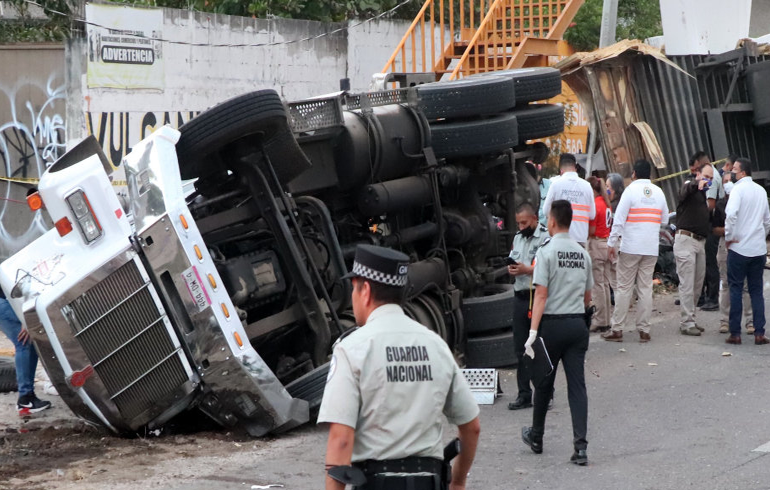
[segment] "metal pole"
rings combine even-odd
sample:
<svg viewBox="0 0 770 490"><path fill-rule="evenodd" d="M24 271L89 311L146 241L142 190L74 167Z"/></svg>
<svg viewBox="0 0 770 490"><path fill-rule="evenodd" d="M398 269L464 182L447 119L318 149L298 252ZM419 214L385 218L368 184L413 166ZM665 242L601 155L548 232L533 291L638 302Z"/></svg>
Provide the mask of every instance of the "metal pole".
<svg viewBox="0 0 770 490"><path fill-rule="evenodd" d="M616 30L617 20L618 0L604 0L603 5L602 18L599 47L602 48L612 45L616 42Z"/></svg>

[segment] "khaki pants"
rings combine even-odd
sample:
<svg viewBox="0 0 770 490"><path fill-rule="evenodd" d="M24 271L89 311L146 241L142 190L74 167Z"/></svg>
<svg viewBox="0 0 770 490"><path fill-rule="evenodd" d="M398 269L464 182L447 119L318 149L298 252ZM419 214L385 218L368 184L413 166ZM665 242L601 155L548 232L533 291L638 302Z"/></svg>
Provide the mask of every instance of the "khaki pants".
<svg viewBox="0 0 770 490"><path fill-rule="evenodd" d="M685 329L696 326L695 316L697 304L702 288L705 275L705 240L698 240L692 237L676 233L673 250L676 263L677 274L679 278L679 287L678 287L681 311L680 329Z"/></svg>
<svg viewBox="0 0 770 490"><path fill-rule="evenodd" d="M627 321L628 312L633 295L635 285L638 295L636 328L641 332L650 333L650 318L652 310L652 282L655 263L657 262L657 256L630 254L620 252L617 266L617 289L615 289L615 309L612 315L611 323L613 331L622 331Z"/></svg>
<svg viewBox="0 0 770 490"><path fill-rule="evenodd" d="M599 239L591 238L588 243L588 251L592 261L592 272L594 283L592 291L592 299L593 303L597 308L592 320L592 326L599 327L606 327L610 325L611 303L610 289L612 266L609 259L607 241L606 239Z"/></svg>
<svg viewBox="0 0 770 490"><path fill-rule="evenodd" d="M720 325L729 325L730 297L729 285L727 278L727 251L724 237L720 237L717 255L717 261L719 269L720 282L721 282L719 293L720 317ZM753 312L749 295L746 287L744 284L743 301L743 311L744 323L746 327L753 326Z"/></svg>

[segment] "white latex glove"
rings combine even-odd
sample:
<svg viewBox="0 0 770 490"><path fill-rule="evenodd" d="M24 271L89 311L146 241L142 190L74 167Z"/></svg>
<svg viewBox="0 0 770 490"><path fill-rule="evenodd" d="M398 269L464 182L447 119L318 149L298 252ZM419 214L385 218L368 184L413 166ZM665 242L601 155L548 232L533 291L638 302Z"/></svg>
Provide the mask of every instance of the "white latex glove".
<svg viewBox="0 0 770 490"><path fill-rule="evenodd" d="M533 359L535 355L534 351L531 346L533 345L537 337L537 330L529 330L529 336L524 345L525 349L525 355L526 355Z"/></svg>

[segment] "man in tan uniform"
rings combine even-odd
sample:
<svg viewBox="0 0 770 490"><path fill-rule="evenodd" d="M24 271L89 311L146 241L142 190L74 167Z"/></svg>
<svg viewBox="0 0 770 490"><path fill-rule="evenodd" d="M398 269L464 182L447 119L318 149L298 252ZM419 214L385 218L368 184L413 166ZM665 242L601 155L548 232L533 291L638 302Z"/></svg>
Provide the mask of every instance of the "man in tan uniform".
<svg viewBox="0 0 770 490"><path fill-rule="evenodd" d="M317 423L330 423L326 461L327 471L336 466L353 464L363 470L368 479L366 484L354 487L360 490L406 490L465 489L466 477L474 458L480 429L478 417L479 410L462 373L446 343L436 334L406 316L400 306L407 279L408 257L398 251L361 244L357 249L352 275L353 286L352 301L356 322L364 326L343 339L335 346ZM461 451L452 469L451 485L443 475L442 412L450 423L458 425ZM344 485L327 475L325 488L342 490Z"/></svg>

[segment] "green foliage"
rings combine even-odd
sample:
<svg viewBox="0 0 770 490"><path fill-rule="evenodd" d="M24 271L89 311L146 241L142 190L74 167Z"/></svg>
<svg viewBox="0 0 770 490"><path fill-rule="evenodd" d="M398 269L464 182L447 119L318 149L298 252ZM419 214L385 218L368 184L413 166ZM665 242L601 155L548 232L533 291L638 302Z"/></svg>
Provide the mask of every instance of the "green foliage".
<svg viewBox="0 0 770 490"><path fill-rule="evenodd" d="M618 18L616 32L616 40L627 39L643 39L662 34L659 0L618 0ZM574 18L574 25L567 30L564 37L577 51L591 51L599 47L603 0L586 0Z"/></svg>
<svg viewBox="0 0 770 490"><path fill-rule="evenodd" d="M343 22L350 19L371 17L391 9L403 0L111 0L115 3L144 6L164 7L260 18L277 17L313 20L327 22ZM0 21L0 43L61 41L70 35L70 9L66 0L37 0L45 9L49 20L33 19L29 12L29 4L22 0L9 0L9 3L21 12L21 19L12 21ZM395 12L394 18L412 19L422 6L423 0L413 0ZM67 14L67 16L55 14L52 10Z"/></svg>
<svg viewBox="0 0 770 490"><path fill-rule="evenodd" d="M52 10L66 13L70 11L65 0L44 0L39 2L43 7L48 19L33 18L30 11L31 5L21 0L7 0L9 4L19 12L21 18L7 21L0 21L0 43L35 42L58 42L68 38L70 30L70 22L68 17L54 14Z"/></svg>
<svg viewBox="0 0 770 490"><path fill-rule="evenodd" d="M111 0L117 3L124 3L134 5L143 5L195 10L222 14L263 18L274 16L278 17L302 19L329 22L341 22L349 19L371 17L395 7L402 0L137 0ZM414 0L409 4L404 6L395 13L395 18L412 18L422 5L421 0Z"/></svg>

